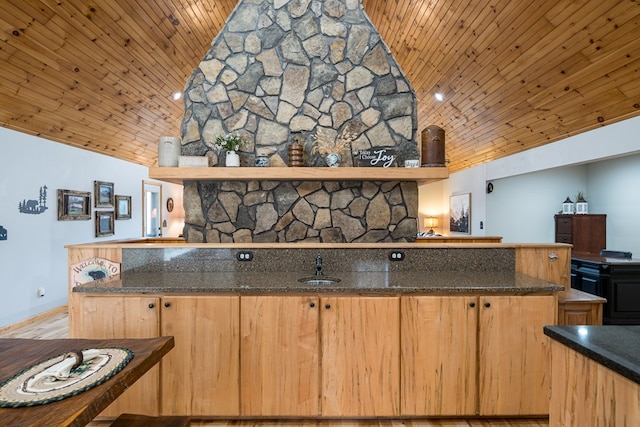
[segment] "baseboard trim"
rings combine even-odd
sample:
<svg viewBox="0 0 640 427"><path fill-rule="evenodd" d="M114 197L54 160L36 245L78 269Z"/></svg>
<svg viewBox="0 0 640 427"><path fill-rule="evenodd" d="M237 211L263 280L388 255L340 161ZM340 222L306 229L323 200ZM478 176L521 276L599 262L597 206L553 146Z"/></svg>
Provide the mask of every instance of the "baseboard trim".
<svg viewBox="0 0 640 427"><path fill-rule="evenodd" d="M20 328L42 321L49 317L62 313L68 310L68 305L64 305L39 314L26 319L4 327L0 327L0 334L8 333Z"/></svg>

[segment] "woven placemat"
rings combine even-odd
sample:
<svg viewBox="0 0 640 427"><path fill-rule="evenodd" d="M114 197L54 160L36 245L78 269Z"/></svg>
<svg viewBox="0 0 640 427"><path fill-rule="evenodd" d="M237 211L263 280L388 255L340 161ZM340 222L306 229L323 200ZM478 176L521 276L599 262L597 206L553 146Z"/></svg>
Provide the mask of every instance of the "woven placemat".
<svg viewBox="0 0 640 427"><path fill-rule="evenodd" d="M98 350L98 354L90 360L85 361L79 366L71 370L69 377L64 380L51 380L38 375L63 361L68 354L64 354L44 360L24 370L0 384L0 407L20 407L40 405L61 400L81 393L106 381L127 365L134 355L131 350L124 348L100 348L83 350Z"/></svg>

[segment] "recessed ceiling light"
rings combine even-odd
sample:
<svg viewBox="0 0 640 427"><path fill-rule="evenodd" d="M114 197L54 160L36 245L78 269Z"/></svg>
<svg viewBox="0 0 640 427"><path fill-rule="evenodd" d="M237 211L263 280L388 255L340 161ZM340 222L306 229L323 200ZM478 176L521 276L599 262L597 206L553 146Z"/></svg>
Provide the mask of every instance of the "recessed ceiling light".
<svg viewBox="0 0 640 427"><path fill-rule="evenodd" d="M178 91L177 91L173 93L172 97L174 101L176 101L180 100L182 96L182 92Z"/></svg>
<svg viewBox="0 0 640 427"><path fill-rule="evenodd" d="M444 95L442 93L438 92L437 91L434 95L435 99L440 102L444 100Z"/></svg>

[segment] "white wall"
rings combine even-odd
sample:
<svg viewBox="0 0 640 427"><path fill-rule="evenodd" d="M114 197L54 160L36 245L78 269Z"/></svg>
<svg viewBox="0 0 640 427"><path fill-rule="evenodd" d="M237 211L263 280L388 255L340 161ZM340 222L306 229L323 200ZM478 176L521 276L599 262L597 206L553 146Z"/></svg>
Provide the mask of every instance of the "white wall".
<svg viewBox="0 0 640 427"><path fill-rule="evenodd" d="M586 197L589 203L589 213L607 213L607 245L609 249L629 251L633 253L635 258L640 258L640 154L591 164L587 166L587 190Z"/></svg>
<svg viewBox="0 0 640 427"><path fill-rule="evenodd" d="M453 174L444 182L419 186L419 211L423 213L428 210L448 210L448 199L451 194L472 192L472 235L501 235L504 242L547 243L554 241L554 224L553 215L561 210L564 199L568 196L573 200L579 191L584 192L589 203L589 213L607 213L607 245L609 249L633 251L635 257L640 257L640 184L640 116L491 162ZM486 185L489 181L494 185L494 192L486 194ZM481 220L485 226L482 231L479 227ZM447 235L448 226L442 230Z"/></svg>
<svg viewBox="0 0 640 427"><path fill-rule="evenodd" d="M586 192L586 166L570 166L563 168L559 168L507 178L492 181L495 190L486 196L486 202L487 230L488 234L502 236L504 242L514 242L547 243L555 241L554 228L554 215L562 210L562 203L568 195L575 203L576 195L579 191Z"/></svg>
<svg viewBox="0 0 640 427"><path fill-rule="evenodd" d="M142 237L142 180L148 180L148 168L142 166L6 129L0 127L0 138L2 149L2 163L0 169L0 225L8 231L8 239L0 241L0 328L66 304L67 300L67 251L65 245L117 239ZM91 209L92 219L87 221L57 221L57 189L64 189L93 192L93 180L113 182L115 195L132 195L132 219L115 221L115 235L107 237L95 238L93 213L96 209ZM163 183L163 198L174 197L177 209L169 220L165 235L177 236L181 231L174 228L182 210L182 186ZM41 214L26 214L18 212L18 204L24 200L37 200L41 186L47 186L47 210ZM46 296L39 298L36 291L40 287L45 287Z"/></svg>

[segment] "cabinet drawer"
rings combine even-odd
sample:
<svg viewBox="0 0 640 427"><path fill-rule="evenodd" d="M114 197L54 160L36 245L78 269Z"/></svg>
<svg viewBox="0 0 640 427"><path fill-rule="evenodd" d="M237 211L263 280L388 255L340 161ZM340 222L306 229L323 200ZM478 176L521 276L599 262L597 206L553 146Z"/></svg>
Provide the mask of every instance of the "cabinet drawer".
<svg viewBox="0 0 640 427"><path fill-rule="evenodd" d="M556 234L556 243L566 243L570 244L573 243L572 240L572 235L570 234Z"/></svg>
<svg viewBox="0 0 640 427"><path fill-rule="evenodd" d="M559 234L572 234L572 218L557 218L556 227L556 233Z"/></svg>
<svg viewBox="0 0 640 427"><path fill-rule="evenodd" d="M600 296L604 296L604 292L598 278L589 277L587 276L580 276L579 286L580 290L591 294Z"/></svg>

